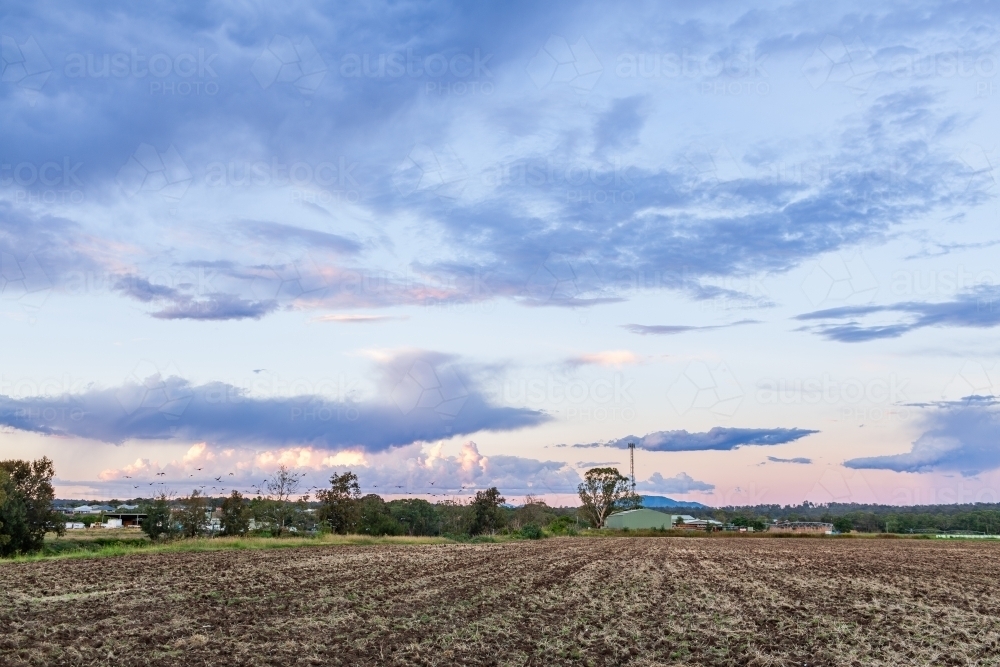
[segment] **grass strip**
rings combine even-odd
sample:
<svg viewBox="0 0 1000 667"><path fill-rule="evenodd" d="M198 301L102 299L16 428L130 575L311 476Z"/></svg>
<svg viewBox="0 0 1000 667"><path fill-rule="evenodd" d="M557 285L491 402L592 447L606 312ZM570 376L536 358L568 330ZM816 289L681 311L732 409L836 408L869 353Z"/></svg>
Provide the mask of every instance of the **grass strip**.
<svg viewBox="0 0 1000 667"><path fill-rule="evenodd" d="M454 543L450 539L439 537L401 537L397 536L375 537L359 535L324 535L316 537L225 537L180 539L163 542L153 542L145 540L96 541L92 540L75 542L68 540L55 540L46 545L46 550L40 553L16 556L0 560L0 564L86 558L100 558L124 556L134 554L200 552L235 550L254 550L349 545L421 545Z"/></svg>

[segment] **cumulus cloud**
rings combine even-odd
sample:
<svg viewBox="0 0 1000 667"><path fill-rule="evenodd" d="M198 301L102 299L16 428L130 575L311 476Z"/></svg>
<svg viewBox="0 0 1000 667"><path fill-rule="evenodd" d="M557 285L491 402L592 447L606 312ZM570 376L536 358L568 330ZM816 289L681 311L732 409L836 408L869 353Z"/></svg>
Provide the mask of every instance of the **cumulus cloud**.
<svg viewBox="0 0 1000 667"><path fill-rule="evenodd" d="M970 396L961 401L940 403L924 406L924 432L913 442L909 453L856 458L843 462L846 467L858 469L881 469L899 472L956 472L967 477L1000 467L1000 405L995 397Z"/></svg>
<svg viewBox="0 0 1000 667"><path fill-rule="evenodd" d="M326 486L332 473L350 470L358 475L363 492L389 496L421 496L462 499L471 496L476 490L494 486L509 495L575 493L580 477L575 470L563 463L507 455L485 456L474 441L466 441L455 455L444 454L442 444L430 445L419 443L399 447L391 452L365 451L361 449L332 450L307 446L257 450L245 447L228 447L197 443L191 446L182 457L163 463L143 457L126 466L103 470L98 479L87 483L111 495L126 497L148 496L163 491L185 493L196 488L211 495L220 495L235 490L251 494L259 493L270 475L282 464L302 475L302 493L311 493Z"/></svg>
<svg viewBox="0 0 1000 667"><path fill-rule="evenodd" d="M860 342L888 338L896 338L915 330L930 327L990 328L1000 325L1000 286L981 286L962 294L950 301L933 303L913 301L887 305L852 306L829 309L803 314L795 318L801 321L823 320L821 324L809 329L828 339L843 342ZM887 324L863 324L860 318L881 313L897 313L908 317L904 320Z"/></svg>
<svg viewBox="0 0 1000 667"><path fill-rule="evenodd" d="M766 446L788 443L818 432L814 430L794 428L782 428L762 429L715 427L706 432L692 433L685 430L663 431L651 433L641 437L629 436L604 443L577 444L573 446L586 448L603 446L615 448L627 448L629 443L634 442L638 448L651 451L687 451L732 450L743 446L756 445Z"/></svg>
<svg viewBox="0 0 1000 667"><path fill-rule="evenodd" d="M716 487L712 484L696 480L683 471L672 477L665 478L659 473L654 473L646 480L637 483L635 488L639 491L646 491L654 493L663 493L682 494L696 491L701 492L710 492Z"/></svg>
<svg viewBox="0 0 1000 667"><path fill-rule="evenodd" d="M323 448L354 447L377 450L484 430L504 431L540 424L548 419L544 414L529 409L493 406L459 362L448 355L425 352L406 352L386 355L378 367L381 378L379 392L373 397L355 401L342 397L334 400L320 395L281 397L256 396L241 388L217 381L197 386L178 376L136 378L120 387L95 388L51 398L37 397L18 398L0 397L0 423L21 430L119 443L129 440L184 440L236 445L244 442L267 446L300 444Z"/></svg>

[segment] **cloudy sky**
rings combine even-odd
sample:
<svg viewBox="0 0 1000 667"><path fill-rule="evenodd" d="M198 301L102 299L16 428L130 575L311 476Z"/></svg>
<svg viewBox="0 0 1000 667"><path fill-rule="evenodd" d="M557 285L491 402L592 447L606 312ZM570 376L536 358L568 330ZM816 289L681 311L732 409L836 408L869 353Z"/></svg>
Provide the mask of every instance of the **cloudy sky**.
<svg viewBox="0 0 1000 667"><path fill-rule="evenodd" d="M715 505L841 501L905 503L1000 501L1000 350L996 338L1000 317L1000 127L1000 23L995 7L973 3L837 3L837 9L809 3L636 4L625 10L596 3L502 4L493 9L448 2L369 4L127 3L33 3L3 9L0 90L0 457L53 457L63 497L126 497L160 491L251 489L284 462L318 485L334 471L357 471L366 491L456 498L493 484L514 500L530 493L568 504L583 470L600 464L628 469L628 442L636 442L636 480L643 491Z"/></svg>

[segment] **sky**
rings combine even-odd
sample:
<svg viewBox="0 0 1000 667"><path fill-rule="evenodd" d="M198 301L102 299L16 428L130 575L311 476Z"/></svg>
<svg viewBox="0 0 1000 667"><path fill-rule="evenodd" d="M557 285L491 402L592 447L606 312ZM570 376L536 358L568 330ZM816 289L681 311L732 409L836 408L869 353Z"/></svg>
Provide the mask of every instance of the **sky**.
<svg viewBox="0 0 1000 667"><path fill-rule="evenodd" d="M613 465L628 475L632 442L639 491L718 506L811 501L910 504L1000 501L1000 212L999 208L1000 15L989 3L635 3L626 8L599 3L124 3L5 4L0 22L0 458L53 458L61 498L113 498L255 489L281 464L301 472L309 490L350 469L365 490L389 497L460 499L494 485L513 503L530 495L569 505L587 468Z"/></svg>

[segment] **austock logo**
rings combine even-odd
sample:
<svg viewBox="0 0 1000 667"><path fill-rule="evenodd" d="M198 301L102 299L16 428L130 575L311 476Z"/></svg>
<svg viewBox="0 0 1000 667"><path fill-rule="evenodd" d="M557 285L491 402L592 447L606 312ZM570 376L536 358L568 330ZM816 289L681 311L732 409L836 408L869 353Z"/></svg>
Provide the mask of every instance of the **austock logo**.
<svg viewBox="0 0 1000 667"><path fill-rule="evenodd" d="M732 417L738 409L744 398L744 391L727 365L722 363L712 366L703 361L692 361L668 389L666 398L679 414L685 414L693 410L706 410L721 417Z"/></svg>
<svg viewBox="0 0 1000 667"><path fill-rule="evenodd" d="M283 35L276 35L252 65L251 72L263 89L267 89L276 83L288 83L305 95L315 94L327 73L327 65L308 36L296 42Z"/></svg>
<svg viewBox="0 0 1000 667"><path fill-rule="evenodd" d="M406 374L393 390L390 396L404 416L419 410L431 410L443 420L454 420L469 397L469 393L455 370L447 366L436 368L425 361L419 360L414 362Z"/></svg>
<svg viewBox="0 0 1000 667"><path fill-rule="evenodd" d="M156 193L169 200L179 201L185 194L193 179L192 174L172 143L165 152L159 152L150 144L142 143L119 170L116 177L117 182L127 197L132 198L141 193Z"/></svg>
<svg viewBox="0 0 1000 667"><path fill-rule="evenodd" d="M41 266L34 254L30 254L20 259L9 253L1 253L0 258L0 299L17 302L25 310L30 322L34 324L34 315L45 302L52 290L53 285L47 274Z"/></svg>
<svg viewBox="0 0 1000 667"><path fill-rule="evenodd" d="M429 193L443 199L458 199L464 190L468 179L468 172L455 151L448 146L436 151L425 145L415 145L407 156L397 167L392 178L394 184L401 195L408 196L418 193Z"/></svg>
<svg viewBox="0 0 1000 667"><path fill-rule="evenodd" d="M256 298L281 302L292 301L301 298L320 298L330 286L319 266L310 255L296 257L283 253L276 253L267 263L253 268L254 275L251 284L251 290Z"/></svg>
<svg viewBox="0 0 1000 667"><path fill-rule="evenodd" d="M115 397L127 415L132 415L141 409L154 410L170 421L177 421L187 408L194 395L175 367L170 366L161 371L154 363L145 360L138 363L123 384L115 393Z"/></svg>
<svg viewBox="0 0 1000 667"><path fill-rule="evenodd" d="M859 38L855 38L849 45L837 36L827 35L822 42L802 65L802 72L814 90L818 89L828 83L842 84L856 94L863 94L869 89L880 69L871 50Z"/></svg>
<svg viewBox="0 0 1000 667"><path fill-rule="evenodd" d="M35 39L29 36L21 45L12 37L4 35L0 37L0 66L2 70L0 78L3 82L15 85L27 91L36 92L40 91L52 73L52 68L48 60Z"/></svg>
<svg viewBox="0 0 1000 667"><path fill-rule="evenodd" d="M802 284L802 290L814 308L828 303L847 304L853 305L872 302L879 290L879 283L861 252L857 251L853 253L831 254L814 263Z"/></svg>
<svg viewBox="0 0 1000 667"><path fill-rule="evenodd" d="M595 87L603 71L603 65L585 38L581 36L574 44L570 45L564 36L551 35L547 41L527 65L527 73L538 89L565 85L578 92L589 92Z"/></svg>

